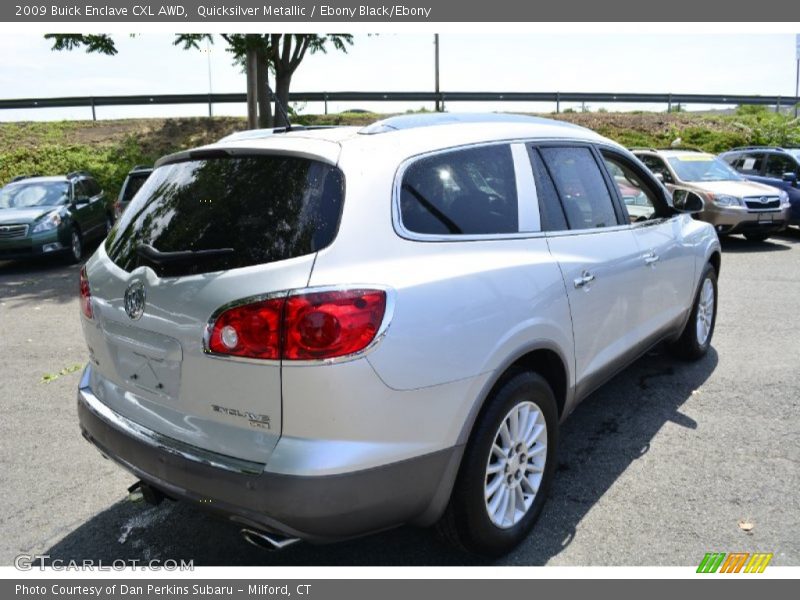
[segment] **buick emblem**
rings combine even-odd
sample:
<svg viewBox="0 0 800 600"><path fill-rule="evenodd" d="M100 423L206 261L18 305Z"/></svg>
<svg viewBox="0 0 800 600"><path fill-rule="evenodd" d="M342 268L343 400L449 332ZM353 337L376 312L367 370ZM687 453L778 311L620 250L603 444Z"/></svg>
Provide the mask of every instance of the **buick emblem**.
<svg viewBox="0 0 800 600"><path fill-rule="evenodd" d="M142 282L134 282L127 287L124 296L124 306L126 314L132 319L136 320L140 318L144 312L146 296L144 286Z"/></svg>

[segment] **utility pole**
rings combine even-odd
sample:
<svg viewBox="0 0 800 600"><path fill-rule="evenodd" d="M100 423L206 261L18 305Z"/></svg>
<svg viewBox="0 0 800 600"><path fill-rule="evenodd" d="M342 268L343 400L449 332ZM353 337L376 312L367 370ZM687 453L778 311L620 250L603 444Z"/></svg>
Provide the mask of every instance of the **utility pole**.
<svg viewBox="0 0 800 600"><path fill-rule="evenodd" d="M435 108L436 112L441 112L443 108L439 98L440 89L439 66L439 33L434 34L435 58L435 91L436 95Z"/></svg>
<svg viewBox="0 0 800 600"><path fill-rule="evenodd" d="M794 117L797 118L798 116L798 93L800 90L800 44L798 47L798 57L796 60L796 79L795 94Z"/></svg>
<svg viewBox="0 0 800 600"><path fill-rule="evenodd" d="M210 41L206 38L206 47L205 51L207 56L208 84L209 89L208 112L208 116L211 117L213 116L212 102L212 82L211 61L210 54L211 56Z"/></svg>
<svg viewBox="0 0 800 600"><path fill-rule="evenodd" d="M798 93L800 90L800 34L796 34L796 80L795 93L794 114L795 120L798 116Z"/></svg>

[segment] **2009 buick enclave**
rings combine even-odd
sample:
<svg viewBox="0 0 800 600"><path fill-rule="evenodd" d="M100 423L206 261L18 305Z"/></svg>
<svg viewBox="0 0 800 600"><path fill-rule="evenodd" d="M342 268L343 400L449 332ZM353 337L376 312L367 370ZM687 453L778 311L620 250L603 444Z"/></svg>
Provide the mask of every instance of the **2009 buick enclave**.
<svg viewBox="0 0 800 600"><path fill-rule="evenodd" d="M248 539L282 546L294 540L330 541L365 534L401 524L438 525L449 538L469 551L490 555L506 553L527 535L541 511L554 471L559 424L586 395L655 344L665 340L682 358L697 359L708 350L714 327L721 248L711 225L690 218L703 207L700 197L683 191L672 201L665 189L630 152L588 130L547 120L506 115L430 115L393 117L363 128L297 129L243 135L163 158L80 276L82 324L91 357L77 395L83 436L141 480L148 491L216 510L241 525ZM621 187L651 206L632 224Z"/></svg>

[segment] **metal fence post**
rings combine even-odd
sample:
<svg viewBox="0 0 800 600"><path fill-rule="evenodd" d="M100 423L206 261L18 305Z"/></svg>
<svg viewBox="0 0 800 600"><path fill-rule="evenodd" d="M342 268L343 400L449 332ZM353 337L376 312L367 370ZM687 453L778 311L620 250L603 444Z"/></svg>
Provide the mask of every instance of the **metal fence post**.
<svg viewBox="0 0 800 600"><path fill-rule="evenodd" d="M96 114L95 101L94 97L91 97L91 101L92 119L94 121L96 121Z"/></svg>
<svg viewBox="0 0 800 600"><path fill-rule="evenodd" d="M560 92L556 92L556 114L559 114L560 112Z"/></svg>

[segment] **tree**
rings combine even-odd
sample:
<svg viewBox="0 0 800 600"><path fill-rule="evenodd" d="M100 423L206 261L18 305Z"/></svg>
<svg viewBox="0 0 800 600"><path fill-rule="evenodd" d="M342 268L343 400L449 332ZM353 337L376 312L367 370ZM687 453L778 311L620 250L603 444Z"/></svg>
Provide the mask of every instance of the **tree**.
<svg viewBox="0 0 800 600"><path fill-rule="evenodd" d="M353 43L351 34L219 34L227 45L227 51L233 55L234 63L242 67L248 75L248 123L253 128L257 122L259 127L283 126L288 125L288 104L291 79L307 53L326 52L329 43L337 50L347 53L347 47ZM53 50L71 50L84 47L87 52L114 55L118 52L113 38L106 34L46 34L44 39L53 40ZM199 49L201 41L214 41L212 34L177 34L172 44L187 49ZM276 84L274 98L277 103L274 118L271 109L271 98L268 75L270 70L274 71Z"/></svg>
<svg viewBox="0 0 800 600"><path fill-rule="evenodd" d="M326 46L329 41L335 49L347 53L347 45L352 45L352 34L327 34L323 35L309 34L272 34L269 39L270 61L275 73L276 83L276 88L275 92L277 101L288 111L289 92L292 77L307 53L327 52ZM280 120L285 116L276 111L276 123L280 125L285 124Z"/></svg>

